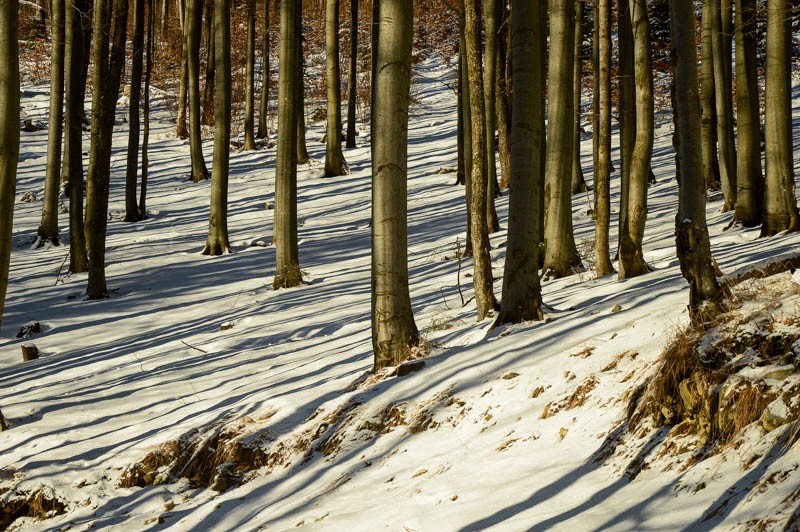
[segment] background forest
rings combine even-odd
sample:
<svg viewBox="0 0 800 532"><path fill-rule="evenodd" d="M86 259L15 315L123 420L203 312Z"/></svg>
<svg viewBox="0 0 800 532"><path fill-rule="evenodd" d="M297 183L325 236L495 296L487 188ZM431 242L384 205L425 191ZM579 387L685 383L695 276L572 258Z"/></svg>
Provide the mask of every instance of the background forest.
<svg viewBox="0 0 800 532"><path fill-rule="evenodd" d="M800 11L784 0L649 1L410 1L38 0L0 3L0 234L0 526L15 529L114 528L237 529L543 529L560 526L584 529L795 529L800 521L800 290L796 150L800 137Z"/></svg>

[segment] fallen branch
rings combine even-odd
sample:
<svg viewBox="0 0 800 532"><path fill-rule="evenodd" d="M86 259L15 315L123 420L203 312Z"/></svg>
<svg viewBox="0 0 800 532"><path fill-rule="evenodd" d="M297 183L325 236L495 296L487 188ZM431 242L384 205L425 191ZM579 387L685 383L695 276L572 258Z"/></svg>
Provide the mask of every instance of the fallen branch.
<svg viewBox="0 0 800 532"><path fill-rule="evenodd" d="M182 340L181 339L181 343L182 343L188 347L196 350L202 353L207 354L208 354L208 352L202 349L192 345Z"/></svg>

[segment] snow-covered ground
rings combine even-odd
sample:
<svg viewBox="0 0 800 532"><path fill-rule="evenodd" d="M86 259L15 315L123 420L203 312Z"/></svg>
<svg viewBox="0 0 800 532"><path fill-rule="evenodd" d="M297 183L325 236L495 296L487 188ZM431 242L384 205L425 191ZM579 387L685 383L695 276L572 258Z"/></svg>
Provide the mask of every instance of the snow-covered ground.
<svg viewBox="0 0 800 532"><path fill-rule="evenodd" d="M688 289L675 259L673 228L677 202L670 117L659 115L653 166L658 183L650 188L645 257L656 271L627 281L585 273L543 284L548 321L490 329L490 321L475 323L469 260L455 258L464 240L464 188L453 185L455 175L439 172L456 164L453 72L433 59L416 66L409 140L409 255L412 304L429 352L423 369L406 376L370 377L370 169L368 144L345 152L352 174L323 179L322 123L311 126L308 137L313 162L299 169L300 258L307 285L293 290L273 291L274 253L271 242L275 150L231 154L229 233L236 252L219 258L199 255L207 232L209 183L188 183L189 143L173 138L174 123L162 98L155 99L147 221L122 223L126 125L115 128L107 267L111 299L84 301L85 275L65 276L67 246L29 250L40 218L47 132L23 133L16 195L38 195L39 201L16 204L10 283L0 343L0 407L13 428L0 434L0 490L5 498L43 488L66 506L64 513L45 520L19 519L16 528L54 530L95 528L201 530L267 529L388 530L562 529L587 530L749 528L753 519L774 518L781 529L797 508L800 465L798 446L781 446L778 432L749 435L744 444L691 466L662 451L665 430L644 430L625 436L625 410L636 389L645 382L666 342L687 323ZM119 487L132 465L171 440L194 441L226 431L240 436L249 448L263 451L257 469L223 493L182 480L151 487ZM732 215L720 213L720 194L707 206L714 255L724 273L770 257L800 252L798 233L758 240L758 230L724 229ZM34 121L47 121L47 86L23 86L23 114ZM576 240L587 250L594 235L587 196L574 197ZM505 236L503 230L492 236L495 292L500 293ZM45 331L26 340L13 337L30 320L40 320ZM20 344L33 341L43 354L38 361L21 362ZM583 170L591 177L591 139L583 140ZM800 90L795 83L794 133L800 131ZM508 195L497 200L504 228ZM612 249L616 241L616 217L612 221ZM67 235L68 219L62 214L62 233ZM204 146L210 162L211 139Z"/></svg>

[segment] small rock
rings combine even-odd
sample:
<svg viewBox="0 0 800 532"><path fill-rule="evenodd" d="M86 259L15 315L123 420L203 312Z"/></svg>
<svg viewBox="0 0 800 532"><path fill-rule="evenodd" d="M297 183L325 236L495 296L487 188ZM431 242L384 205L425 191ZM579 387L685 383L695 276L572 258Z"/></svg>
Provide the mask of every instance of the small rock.
<svg viewBox="0 0 800 532"><path fill-rule="evenodd" d="M413 372L417 371L421 369L425 366L425 361L421 359L417 359L403 363L396 368L394 375L401 377L405 376Z"/></svg>
<svg viewBox="0 0 800 532"><path fill-rule="evenodd" d="M42 332L41 324L37 321L30 321L21 327L19 331L16 336L16 338L29 338L34 335Z"/></svg>
<svg viewBox="0 0 800 532"><path fill-rule="evenodd" d="M622 307L618 304L616 305L614 305L611 310L612 313L617 313L621 311L622 309Z"/></svg>
<svg viewBox="0 0 800 532"><path fill-rule="evenodd" d="M220 327L220 331L225 331L234 328L235 324L234 322L228 321L229 322L224 322Z"/></svg>

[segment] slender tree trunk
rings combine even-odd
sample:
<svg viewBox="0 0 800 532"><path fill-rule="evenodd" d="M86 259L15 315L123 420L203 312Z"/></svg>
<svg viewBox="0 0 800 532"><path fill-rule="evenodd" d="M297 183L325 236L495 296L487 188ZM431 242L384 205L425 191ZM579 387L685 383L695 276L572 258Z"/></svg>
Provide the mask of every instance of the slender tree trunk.
<svg viewBox="0 0 800 532"><path fill-rule="evenodd" d="M720 177L723 193L725 199L723 211L728 211L734 208L736 201L736 157L733 132L733 120L732 101L730 36L723 22L723 14L720 5L721 0L711 0L711 5L714 76L715 82L717 124L717 135L719 151ZM729 13L725 13L729 19Z"/></svg>
<svg viewBox="0 0 800 532"><path fill-rule="evenodd" d="M574 100L573 105L574 117L573 122L574 126L573 130L574 142L571 190L573 194L582 193L588 190L582 169L580 145L581 137L580 133L581 111L582 69L583 60L582 55L583 33L583 24L585 0L577 0L576 5L575 20L573 76L573 96Z"/></svg>
<svg viewBox="0 0 800 532"><path fill-rule="evenodd" d="M358 63L358 20L359 0L350 0L350 48L349 52L350 62L348 80L348 108L346 138L346 148L350 149L356 147L356 110L358 87L357 83Z"/></svg>
<svg viewBox="0 0 800 532"><path fill-rule="evenodd" d="M653 146L654 130L654 107L653 98L649 23L646 0L630 0L631 18L634 40L636 100L636 138L633 151L631 155L628 200L626 231L620 234L619 269L619 278L623 279L635 277L651 270L644 260L642 246L647 215L647 192Z"/></svg>
<svg viewBox="0 0 800 532"><path fill-rule="evenodd" d="M493 293L488 222L486 214L487 196L487 179L485 151L487 146L485 121L486 115L486 102L484 98L481 58L479 40L478 8L476 0L463 0L465 16L465 30L466 52L470 90L472 163L471 180L471 233L474 262L474 271L473 278L478 322L487 317L496 305Z"/></svg>
<svg viewBox="0 0 800 532"><path fill-rule="evenodd" d="M88 269L83 213L84 205L84 185L82 151L82 122L85 79L83 75L84 54L86 48L83 41L84 33L84 24L83 15L88 9L88 0L67 0L65 18L66 41L65 46L65 128L66 134L64 163L62 173L66 178L70 202L69 208L70 228L70 262L69 271L73 273L82 273Z"/></svg>
<svg viewBox="0 0 800 532"><path fill-rule="evenodd" d="M145 9L144 0L134 0L134 10L131 71L130 87L129 122L129 132L127 154L125 194L125 221L132 222L140 220L140 214L137 203L137 186L139 166L140 107L143 66L144 26Z"/></svg>
<svg viewBox="0 0 800 532"><path fill-rule="evenodd" d="M269 42L269 8L270 0L263 0L264 4L264 15L262 42L262 82L260 103L259 116L259 122L257 134L257 138L264 139L268 138L268 126L267 121L269 106L270 69L269 56L270 43Z"/></svg>
<svg viewBox="0 0 800 532"><path fill-rule="evenodd" d="M9 280L10 254L12 245L12 232L17 168L19 156L20 132L19 124L20 118L20 96L18 30L18 0L0 0L0 119L2 123L0 127L0 324L2 323L4 304Z"/></svg>
<svg viewBox="0 0 800 532"><path fill-rule="evenodd" d="M463 100L464 100L463 93L465 89L464 83L463 58L463 49L461 46L462 37L459 41L458 55L456 95L457 105L457 161L456 184L464 185L466 181L465 148L466 150L464 117ZM461 24L460 32L463 36L463 24Z"/></svg>
<svg viewBox="0 0 800 532"><path fill-rule="evenodd" d="M736 0L736 28L735 32L736 70L737 142L737 189L734 219L746 227L761 225L762 219L763 197L764 183L761 165L760 136L760 117L756 52L756 0Z"/></svg>
<svg viewBox="0 0 800 532"><path fill-rule="evenodd" d="M504 6L502 6L501 29L498 39L499 60L496 93L496 110L498 137L498 154L501 171L500 188L509 188L511 171L510 154L510 106L509 101L510 71L511 65L510 60L511 22L510 11Z"/></svg>
<svg viewBox="0 0 800 532"><path fill-rule="evenodd" d="M189 125L190 129L191 179L195 183L209 178L207 167L203 156L201 101L199 76L200 72L200 46L201 34L202 0L188 0L185 25L187 38L188 95Z"/></svg>
<svg viewBox="0 0 800 532"><path fill-rule="evenodd" d="M110 164L114 118L122 71L125 63L125 50L128 10L128 0L94 0L94 61L93 84L95 91L92 101L92 115L90 157L87 181L87 202L85 227L89 256L87 299L100 299L108 296L105 269L105 251L110 178ZM113 36L109 55L109 30L113 14Z"/></svg>
<svg viewBox="0 0 800 532"><path fill-rule="evenodd" d="M693 2L689 0L670 0L672 42L674 65L676 122L680 148L676 160L680 166L679 209L676 218L676 245L682 273L690 285L690 298L689 311L693 322L703 322L713 310L707 305L718 305L722 297L722 292L716 278L710 247L705 211L706 185L702 169L703 163L701 154L696 148L701 139L701 127L695 40Z"/></svg>
<svg viewBox="0 0 800 532"><path fill-rule="evenodd" d="M791 0L767 0L767 39L765 136L766 152L766 179L763 222L761 236L771 236L783 231L800 231L800 218L796 200L792 145L791 100Z"/></svg>
<svg viewBox="0 0 800 532"><path fill-rule="evenodd" d="M206 13L204 22L205 26L205 33L207 37L207 58L202 108L203 125L214 125L215 118L214 101L215 74L216 52L215 41L216 43L214 17L214 5L216 0L205 0Z"/></svg>
<svg viewBox="0 0 800 532"><path fill-rule="evenodd" d="M618 43L619 65L618 83L619 101L619 132L620 154L620 194L618 230L619 235L627 234L628 230L628 203L630 183L630 167L636 136L636 125L634 47L631 19L630 5L628 0L617 0Z"/></svg>
<svg viewBox="0 0 800 532"><path fill-rule="evenodd" d="M244 143L243 150L250 151L256 149L255 140L255 125L254 121L255 117L255 52L256 40L255 29L256 7L255 0L247 0L247 42L246 85L245 106L244 129Z"/></svg>
<svg viewBox="0 0 800 532"><path fill-rule="evenodd" d="M575 3L564 0L552 0L550 4L550 51L548 73L548 133L546 150L545 221L545 254L543 268L548 277L554 278L566 276L582 266L574 241L570 188L572 179L574 140L574 112L573 83L575 11Z"/></svg>
<svg viewBox="0 0 800 532"><path fill-rule="evenodd" d="M326 0L326 63L327 85L327 114L325 172L325 177L332 177L347 174L347 166L342 152L341 81L339 63L339 0Z"/></svg>
<svg viewBox="0 0 800 532"><path fill-rule="evenodd" d="M51 13L51 35L52 39L51 58L50 104L49 109L47 161L41 222L37 232L37 237L34 248L42 247L47 243L55 245L60 245L58 226L58 201L60 182L63 124L63 107L65 75L64 70L65 59L64 54L65 38L64 13L65 5L63 0L52 0Z"/></svg>
<svg viewBox="0 0 800 532"><path fill-rule="evenodd" d="M717 149L715 87L713 57L713 41L712 4L715 0L704 0L702 6L701 29L701 72L700 76L701 82L700 90L701 116L701 135L704 182L709 190L720 190L719 162L717 156Z"/></svg>
<svg viewBox="0 0 800 532"><path fill-rule="evenodd" d="M473 160L472 143L472 121L470 89L469 68L467 61L467 48L465 36L465 23L462 10L460 25L459 63L461 68L460 76L462 91L460 98L460 104L464 134L464 155L466 214L466 230L465 247L463 256L472 256L472 183Z"/></svg>
<svg viewBox="0 0 800 532"><path fill-rule="evenodd" d="M302 44L302 30L300 27L296 33L299 35L300 43L297 48L297 60L298 64L297 68L298 76L296 96L297 100L296 107L296 125L297 131L295 139L297 144L296 151L297 164L304 164L311 160L307 150L306 139L305 105L304 58ZM303 26L299 22L297 26Z"/></svg>
<svg viewBox="0 0 800 532"><path fill-rule="evenodd" d="M227 227L227 211L231 124L231 77L230 0L215 0L214 12L215 40L215 101L214 105L215 119L213 164L211 180L211 194L208 236L202 254L214 256L231 253Z"/></svg>
<svg viewBox="0 0 800 532"><path fill-rule="evenodd" d="M169 25L170 0L162 0L162 8L160 21L161 23L161 35L166 37Z"/></svg>
<svg viewBox="0 0 800 532"><path fill-rule="evenodd" d="M155 0L146 0L147 4L147 24L146 57L144 77L144 106L143 111L144 117L142 147L141 178L139 206L140 219L147 219L147 214L146 204L149 166L149 146L150 124L150 86L153 62L153 55L155 32L155 16L153 6Z"/></svg>
<svg viewBox="0 0 800 532"><path fill-rule="evenodd" d="M497 13L496 0L483 0L485 27L485 49L483 59L485 66L482 79L485 101L484 111L485 115L484 121L486 145L485 156L487 186L486 203L486 214L489 233L497 232L500 228L494 199L499 187L497 180L495 135L496 129L496 87L498 54L497 37Z"/></svg>
<svg viewBox="0 0 800 532"><path fill-rule="evenodd" d="M301 2L283 2L280 9L280 44L278 98L278 141L276 159L276 181L274 223L274 238L276 249L276 271L273 283L274 289L295 287L302 283L302 273L300 268L297 235L297 153L298 117L300 100L297 95L302 77L301 59Z"/></svg>
<svg viewBox="0 0 800 532"><path fill-rule="evenodd" d="M188 28L185 26L182 32L181 63L179 91L178 94L178 103L176 130L176 138L185 139L189 137L189 133L187 125L187 95L188 73L188 55L187 34ZM166 18L162 19L162 33L163 31Z"/></svg>
<svg viewBox="0 0 800 532"><path fill-rule="evenodd" d="M412 0L382 0L377 58L377 75L375 79L374 138L372 237L372 335L375 370L399 364L413 355L413 348L419 344L419 335L413 316L408 285L407 234L407 156L408 110L413 29L412 18L413 9Z"/></svg>
<svg viewBox="0 0 800 532"><path fill-rule="evenodd" d="M614 269L611 261L609 241L610 217L610 185L611 169L609 164L611 148L611 56L612 52L611 31L611 9L609 0L598 0L596 6L597 32L594 39L598 42L598 61L594 70L597 81L597 100L598 109L596 125L597 152L594 158L595 163L594 174L594 190L595 204L594 211L596 223L595 230L595 262L596 276L600 277L613 273Z"/></svg>
<svg viewBox="0 0 800 532"><path fill-rule="evenodd" d="M511 126L511 191L509 201L508 240L499 323L542 319L541 292L538 274L539 252L537 237L540 231L541 218L535 211L544 192L544 177L542 173L542 145L545 141L544 107L543 103L544 81L537 64L546 45L540 22L546 11L542 3L523 0L512 0L511 38L513 99L512 103L514 110Z"/></svg>

